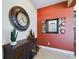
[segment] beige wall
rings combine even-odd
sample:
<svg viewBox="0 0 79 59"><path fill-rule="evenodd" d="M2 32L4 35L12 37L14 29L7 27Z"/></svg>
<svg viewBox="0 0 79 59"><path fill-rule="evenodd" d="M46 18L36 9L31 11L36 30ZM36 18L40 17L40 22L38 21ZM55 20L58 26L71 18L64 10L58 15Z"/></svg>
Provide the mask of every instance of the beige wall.
<svg viewBox="0 0 79 59"><path fill-rule="evenodd" d="M30 25L28 29L26 31L22 32L18 31L19 33L17 39L17 40L21 40L26 38L29 33L30 29L34 30L32 31L35 32L35 36L37 37L37 24L36 26L37 22L37 17L36 19L37 15L37 11L34 7L30 1L31 0L2 0L2 43L3 45L9 43L10 43L10 33L12 28L13 28L9 21L9 15L8 17L9 13L9 9L10 11L11 7L16 6L20 6L24 8L27 12L29 16L30 20Z"/></svg>

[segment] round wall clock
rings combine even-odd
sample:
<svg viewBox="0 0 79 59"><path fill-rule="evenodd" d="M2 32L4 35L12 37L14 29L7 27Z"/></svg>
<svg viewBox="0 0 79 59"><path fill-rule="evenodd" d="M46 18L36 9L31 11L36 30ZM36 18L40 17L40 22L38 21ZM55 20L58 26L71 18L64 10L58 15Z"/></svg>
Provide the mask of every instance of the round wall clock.
<svg viewBox="0 0 79 59"><path fill-rule="evenodd" d="M14 27L18 30L23 31L27 30L29 26L30 22L29 17L27 13L23 8L18 6L13 6L15 7L12 7L9 13L9 17L10 21L13 26Z"/></svg>

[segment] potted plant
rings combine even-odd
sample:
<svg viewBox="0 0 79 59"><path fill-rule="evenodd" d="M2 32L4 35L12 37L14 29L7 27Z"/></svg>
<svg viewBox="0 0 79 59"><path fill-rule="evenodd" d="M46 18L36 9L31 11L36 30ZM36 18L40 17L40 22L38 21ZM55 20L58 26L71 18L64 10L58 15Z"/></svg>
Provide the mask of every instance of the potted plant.
<svg viewBox="0 0 79 59"><path fill-rule="evenodd" d="M13 46L17 44L16 40L18 35L18 31L17 33L15 29L14 28L12 32L11 30L11 35L10 38L12 47Z"/></svg>

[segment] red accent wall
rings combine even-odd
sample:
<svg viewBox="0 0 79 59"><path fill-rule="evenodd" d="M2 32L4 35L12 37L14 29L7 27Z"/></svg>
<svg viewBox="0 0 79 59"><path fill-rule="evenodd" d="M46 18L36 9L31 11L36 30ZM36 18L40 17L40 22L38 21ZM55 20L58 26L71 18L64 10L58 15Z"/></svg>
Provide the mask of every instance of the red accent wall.
<svg viewBox="0 0 79 59"><path fill-rule="evenodd" d="M38 41L37 39L38 43L38 44L51 47L62 49L73 51L74 51L74 37L73 24L73 7L67 8L66 2L65 2L58 4L49 6L47 7L41 8L37 10L37 18L38 16L37 24L38 22L37 27L37 33ZM50 33L43 34L41 31L41 26L42 20L50 19L57 18L62 18L60 17L65 17L66 19L64 20L66 20L65 24L66 22L65 27L66 25L65 34L54 34L52 33L48 34ZM51 45L48 45L48 41L50 44Z"/></svg>

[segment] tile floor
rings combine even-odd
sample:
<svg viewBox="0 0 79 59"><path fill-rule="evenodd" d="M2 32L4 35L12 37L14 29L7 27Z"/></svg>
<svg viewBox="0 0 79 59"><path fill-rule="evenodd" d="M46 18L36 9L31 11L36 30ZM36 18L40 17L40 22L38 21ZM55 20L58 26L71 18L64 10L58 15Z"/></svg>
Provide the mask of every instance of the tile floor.
<svg viewBox="0 0 79 59"><path fill-rule="evenodd" d="M75 59L74 53L66 53L58 51L55 50L55 52L53 49L49 49L40 47L40 49L38 53L34 58L35 59Z"/></svg>

